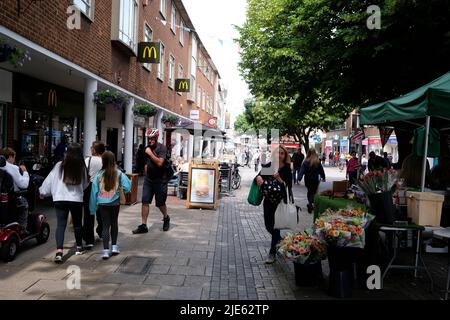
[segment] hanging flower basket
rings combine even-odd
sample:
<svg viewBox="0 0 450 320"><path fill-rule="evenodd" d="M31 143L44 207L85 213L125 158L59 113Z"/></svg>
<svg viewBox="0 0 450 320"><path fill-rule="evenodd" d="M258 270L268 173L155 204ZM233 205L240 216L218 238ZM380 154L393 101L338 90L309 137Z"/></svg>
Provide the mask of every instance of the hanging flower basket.
<svg viewBox="0 0 450 320"><path fill-rule="evenodd" d="M9 61L8 62L12 64L15 68L23 66L26 60L31 61L31 58L28 52L29 51L24 50L24 49L13 46L7 43L4 39L0 39L0 63Z"/></svg>
<svg viewBox="0 0 450 320"><path fill-rule="evenodd" d="M174 115L164 115L162 118L162 122L168 127L174 126L177 122L178 121L178 117Z"/></svg>
<svg viewBox="0 0 450 320"><path fill-rule="evenodd" d="M109 105L113 105L116 110L120 110L123 106L128 100L128 97L118 92L107 90L100 90L94 93L94 101L97 105L104 106Z"/></svg>
<svg viewBox="0 0 450 320"><path fill-rule="evenodd" d="M149 104L144 103L142 104L135 104L133 108L133 111L135 115L146 117L152 117L156 115L157 113L157 109L153 106Z"/></svg>

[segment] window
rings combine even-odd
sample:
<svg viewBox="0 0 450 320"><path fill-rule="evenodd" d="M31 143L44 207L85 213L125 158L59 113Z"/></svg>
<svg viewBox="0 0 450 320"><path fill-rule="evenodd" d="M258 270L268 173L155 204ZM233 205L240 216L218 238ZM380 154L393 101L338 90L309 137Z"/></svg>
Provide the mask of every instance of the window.
<svg viewBox="0 0 450 320"><path fill-rule="evenodd" d="M136 31L137 21L138 5L137 0L120 0L120 12L119 35L119 40L120 40L134 51L136 50Z"/></svg>
<svg viewBox="0 0 450 320"><path fill-rule="evenodd" d="M192 44L191 63L191 75L196 76L197 62L197 41L195 36L192 36Z"/></svg>
<svg viewBox="0 0 450 320"><path fill-rule="evenodd" d="M180 43L183 47L184 45L184 23L181 19L180 23L179 40Z"/></svg>
<svg viewBox="0 0 450 320"><path fill-rule="evenodd" d="M180 63L178 66L178 78L180 79L184 78L184 70L182 65Z"/></svg>
<svg viewBox="0 0 450 320"><path fill-rule="evenodd" d="M202 90L202 110L205 110L206 99L206 95L204 90Z"/></svg>
<svg viewBox="0 0 450 320"><path fill-rule="evenodd" d="M93 13L94 1L96 0L74 0L73 2L80 10L80 11L90 19L92 20L94 16Z"/></svg>
<svg viewBox="0 0 450 320"><path fill-rule="evenodd" d="M165 48L164 44L161 43L161 47L160 56L161 60L159 64L158 65L158 73L157 77L162 81L164 81L164 76L165 54Z"/></svg>
<svg viewBox="0 0 450 320"><path fill-rule="evenodd" d="M153 38L153 34L152 30L148 24L146 22L144 25L144 42L151 42ZM151 64L149 63L144 63L143 66L149 71L151 71Z"/></svg>
<svg viewBox="0 0 450 320"><path fill-rule="evenodd" d="M195 102L196 92L195 93L196 87L196 81L195 77L191 76L190 79L190 85L191 89L189 93L189 100L193 102Z"/></svg>
<svg viewBox="0 0 450 320"><path fill-rule="evenodd" d="M171 9L171 17L170 26L171 30L175 35L176 19L176 10L173 2L172 0Z"/></svg>
<svg viewBox="0 0 450 320"><path fill-rule="evenodd" d="M166 15L166 11L167 13L166 8L167 8L166 5L166 0L160 0L160 12L165 19Z"/></svg>
<svg viewBox="0 0 450 320"><path fill-rule="evenodd" d="M174 88L175 66L175 59L173 55L170 55L169 58L169 74L168 83L169 87L173 89Z"/></svg>

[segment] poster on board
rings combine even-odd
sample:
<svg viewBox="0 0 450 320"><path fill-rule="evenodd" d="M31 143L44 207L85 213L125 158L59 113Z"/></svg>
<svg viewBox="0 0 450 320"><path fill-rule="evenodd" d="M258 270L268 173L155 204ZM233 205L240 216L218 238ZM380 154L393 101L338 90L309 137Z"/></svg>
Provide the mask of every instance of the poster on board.
<svg viewBox="0 0 450 320"><path fill-rule="evenodd" d="M215 169L201 168L192 168L191 175L191 186L190 201L195 203L199 203L214 204L215 196L215 179L216 171Z"/></svg>

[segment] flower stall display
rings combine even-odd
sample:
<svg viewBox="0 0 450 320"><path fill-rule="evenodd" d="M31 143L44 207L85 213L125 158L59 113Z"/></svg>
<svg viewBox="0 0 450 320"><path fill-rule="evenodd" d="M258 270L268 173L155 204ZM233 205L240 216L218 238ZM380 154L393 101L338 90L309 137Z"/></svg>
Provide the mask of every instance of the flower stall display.
<svg viewBox="0 0 450 320"><path fill-rule="evenodd" d="M156 115L157 111L157 109L153 106L149 104L143 103L141 104L135 104L133 108L133 112L137 115L147 117L152 117Z"/></svg>
<svg viewBox="0 0 450 320"><path fill-rule="evenodd" d="M395 220L395 210L393 200L393 189L398 180L398 176L396 171L391 169L392 170L374 171L367 174L361 179L358 181L358 185L365 193L369 200L372 213L377 217L377 221L381 223L392 224Z"/></svg>
<svg viewBox="0 0 450 320"><path fill-rule="evenodd" d="M8 61L11 64L16 68L18 67L22 67L24 65L25 61L31 61L31 58L27 50L11 45L10 44L6 42L6 40L0 38L0 63Z"/></svg>
<svg viewBox="0 0 450 320"><path fill-rule="evenodd" d="M319 238L334 246L341 247L364 248L365 244L365 229L373 219L375 217L361 209L346 208L348 209L339 209L338 211L328 210L320 217L316 219L314 227L315 233Z"/></svg>
<svg viewBox="0 0 450 320"><path fill-rule="evenodd" d="M161 121L167 126L173 126L177 123L178 119L178 117L174 115L168 114L170 115L165 115L163 116Z"/></svg>
<svg viewBox="0 0 450 320"><path fill-rule="evenodd" d="M120 110L123 106L128 100L128 97L118 92L107 89L108 90L100 90L95 92L94 95L94 100L97 105L101 105L104 106L109 105L113 105L116 110Z"/></svg>
<svg viewBox="0 0 450 320"><path fill-rule="evenodd" d="M286 259L292 261L304 264L310 264L318 262L326 258L326 243L314 234L310 234L306 232L301 233L289 233L280 243L278 249L278 253Z"/></svg>
<svg viewBox="0 0 450 320"><path fill-rule="evenodd" d="M326 258L326 243L318 237L310 232L304 232L302 233L290 233L282 240L278 246L278 253L284 258L293 262L294 263L295 281L298 286L312 286L318 284L323 278L321 261Z"/></svg>

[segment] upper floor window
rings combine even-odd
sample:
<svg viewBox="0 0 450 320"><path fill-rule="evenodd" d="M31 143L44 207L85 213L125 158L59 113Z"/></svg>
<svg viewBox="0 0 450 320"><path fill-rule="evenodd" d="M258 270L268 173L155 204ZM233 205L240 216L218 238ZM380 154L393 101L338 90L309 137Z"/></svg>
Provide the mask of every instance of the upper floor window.
<svg viewBox="0 0 450 320"><path fill-rule="evenodd" d="M167 8L166 4L166 0L160 0L160 12L165 19L166 16Z"/></svg>
<svg viewBox="0 0 450 320"><path fill-rule="evenodd" d="M94 1L96 0L74 0L73 2L80 10L80 11L90 19L93 19L94 15L93 13Z"/></svg>
<svg viewBox="0 0 450 320"><path fill-rule="evenodd" d="M152 42L153 38L153 32L149 25L146 22L144 25L144 42ZM143 65L146 69L150 71L151 69L151 64L149 63L144 63Z"/></svg>
<svg viewBox="0 0 450 320"><path fill-rule="evenodd" d="M184 70L182 65L180 63L178 66L178 78L180 79L184 78Z"/></svg>
<svg viewBox="0 0 450 320"><path fill-rule="evenodd" d="M202 92L200 86L198 86L197 89L197 105L200 109L201 103L201 96Z"/></svg>
<svg viewBox="0 0 450 320"><path fill-rule="evenodd" d="M168 85L170 88L174 88L175 76L175 57L172 55L170 55L169 58L169 66Z"/></svg>
<svg viewBox="0 0 450 320"><path fill-rule="evenodd" d="M171 9L170 27L172 32L175 33L176 23L176 10L173 2L172 0Z"/></svg>
<svg viewBox="0 0 450 320"><path fill-rule="evenodd" d="M184 23L181 19L180 23L179 38L179 40L180 44L184 46Z"/></svg>
<svg viewBox="0 0 450 320"><path fill-rule="evenodd" d="M191 62L191 75L195 77L196 76L197 62L197 40L195 36L193 34L192 39L192 43Z"/></svg>
<svg viewBox="0 0 450 320"><path fill-rule="evenodd" d="M165 48L164 44L161 43L160 59L160 63L158 65L158 73L157 77L162 81L164 81L164 72L165 72L164 68L165 64Z"/></svg>
<svg viewBox="0 0 450 320"><path fill-rule="evenodd" d="M120 10L119 33L119 39L133 50L136 51L136 41L138 13L138 4L137 0L120 0Z"/></svg>

